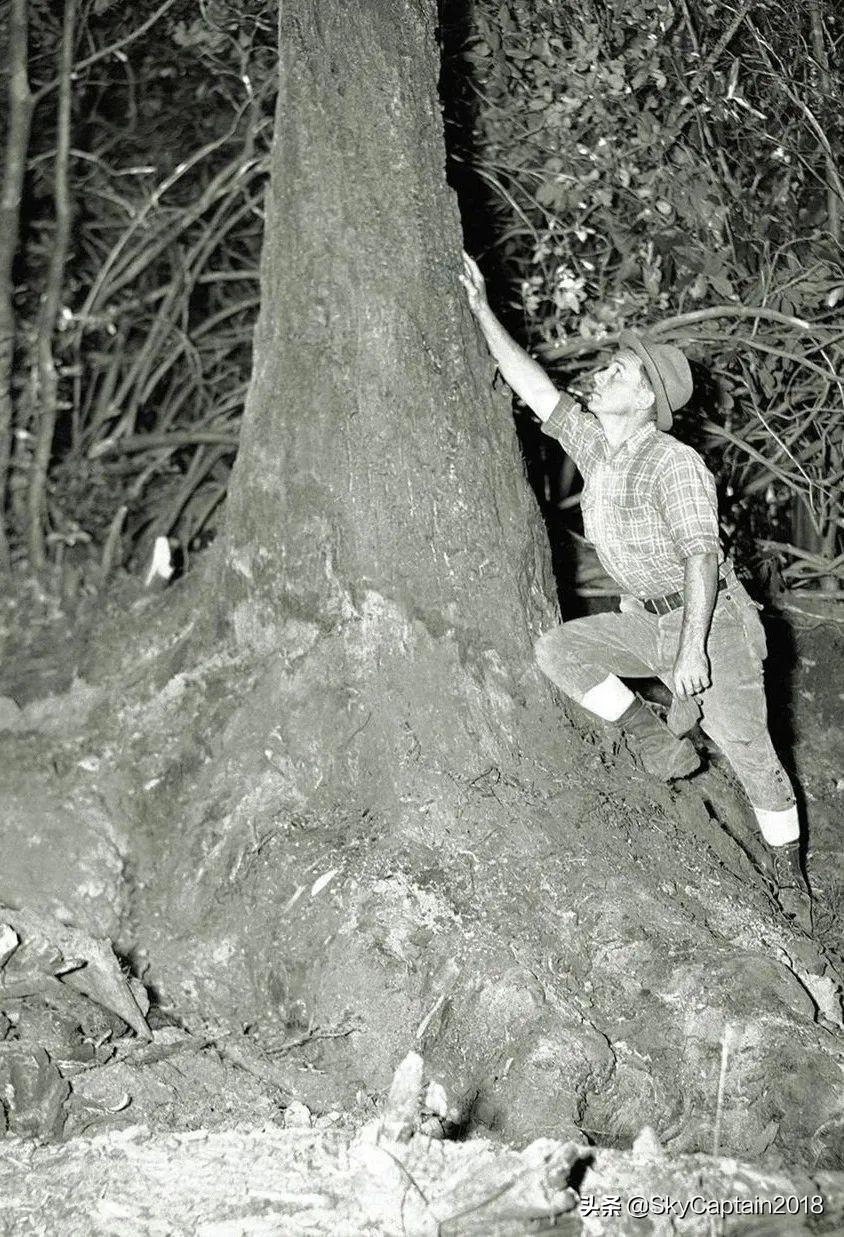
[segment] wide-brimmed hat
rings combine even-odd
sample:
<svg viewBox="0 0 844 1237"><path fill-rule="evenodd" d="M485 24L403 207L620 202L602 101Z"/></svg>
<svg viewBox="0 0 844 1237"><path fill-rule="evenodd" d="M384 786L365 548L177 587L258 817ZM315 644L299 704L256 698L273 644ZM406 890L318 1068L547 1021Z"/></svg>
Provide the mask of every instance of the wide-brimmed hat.
<svg viewBox="0 0 844 1237"><path fill-rule="evenodd" d="M619 347L632 350L642 363L655 395L658 430L669 431L673 421L672 414L684 406L690 398L693 390L693 380L688 360L680 350L672 345L660 344L647 340L632 331L624 330L619 337Z"/></svg>

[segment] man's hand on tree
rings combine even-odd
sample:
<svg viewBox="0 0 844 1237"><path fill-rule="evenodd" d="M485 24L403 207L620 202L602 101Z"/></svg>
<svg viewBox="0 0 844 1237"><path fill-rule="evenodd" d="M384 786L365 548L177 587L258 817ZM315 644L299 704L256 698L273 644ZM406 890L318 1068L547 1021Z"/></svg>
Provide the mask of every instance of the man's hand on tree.
<svg viewBox="0 0 844 1237"><path fill-rule="evenodd" d="M463 273L458 277L465 288L470 309L477 316L488 304L484 278L476 262L463 250Z"/></svg>
<svg viewBox="0 0 844 1237"><path fill-rule="evenodd" d="M702 645L680 645L672 672L675 696L685 699L702 691L710 685L711 681L709 660Z"/></svg>

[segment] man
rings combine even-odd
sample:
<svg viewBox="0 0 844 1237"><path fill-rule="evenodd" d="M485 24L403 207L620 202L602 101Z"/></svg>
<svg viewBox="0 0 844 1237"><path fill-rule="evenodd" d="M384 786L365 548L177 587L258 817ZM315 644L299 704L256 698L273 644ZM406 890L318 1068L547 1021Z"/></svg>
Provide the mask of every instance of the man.
<svg viewBox="0 0 844 1237"><path fill-rule="evenodd" d="M715 483L698 452L669 435L673 415L692 395L692 377L685 355L675 347L648 342L629 331L621 334L620 349L607 367L597 373L585 408L557 390L539 365L513 340L489 308L483 277L474 261L465 253L462 281L472 311L505 380L574 461L584 478L581 505L586 535L621 591L620 610L564 623L541 636L536 645L537 663L560 689L594 715L632 735L640 761L647 771L666 780L689 776L699 768L699 755L685 735L699 718L703 729L721 747L746 791L769 852L782 908L806 925L811 897L800 862L798 816L792 787L768 735L762 668L767 649L757 609L725 558L720 544ZM621 680L657 676L668 685L675 697L667 724Z"/></svg>

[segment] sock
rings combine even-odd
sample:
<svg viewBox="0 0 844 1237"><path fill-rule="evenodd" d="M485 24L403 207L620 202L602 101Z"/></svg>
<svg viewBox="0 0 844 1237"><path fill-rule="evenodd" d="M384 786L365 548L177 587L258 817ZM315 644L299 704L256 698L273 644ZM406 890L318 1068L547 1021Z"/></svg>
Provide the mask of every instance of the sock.
<svg viewBox="0 0 844 1237"><path fill-rule="evenodd" d="M770 810L757 807L753 808L761 832L766 843L771 846L782 846L799 839L800 829L796 804L782 810Z"/></svg>
<svg viewBox="0 0 844 1237"><path fill-rule="evenodd" d="M635 695L614 675L610 675L600 683L586 692L581 701L582 706L606 721L615 722L636 700Z"/></svg>

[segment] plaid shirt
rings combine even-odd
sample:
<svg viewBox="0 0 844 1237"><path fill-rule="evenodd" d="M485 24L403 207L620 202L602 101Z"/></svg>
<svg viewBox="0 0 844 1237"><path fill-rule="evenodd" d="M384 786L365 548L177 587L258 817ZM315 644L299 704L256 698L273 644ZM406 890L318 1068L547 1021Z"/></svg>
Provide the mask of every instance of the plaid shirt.
<svg viewBox="0 0 844 1237"><path fill-rule="evenodd" d="M687 557L706 552L717 553L719 564L725 559L720 545L716 491L713 477L695 450L648 423L637 430L612 453L598 421L567 395L563 395L541 429L560 443L585 478L581 502L586 538L594 544L603 567L624 592L644 600L684 589L684 562Z"/></svg>

